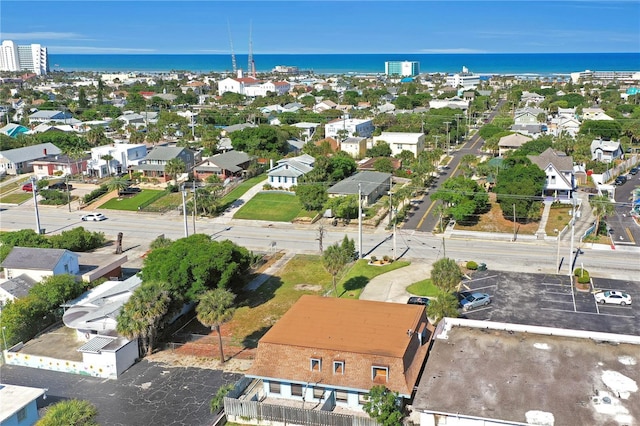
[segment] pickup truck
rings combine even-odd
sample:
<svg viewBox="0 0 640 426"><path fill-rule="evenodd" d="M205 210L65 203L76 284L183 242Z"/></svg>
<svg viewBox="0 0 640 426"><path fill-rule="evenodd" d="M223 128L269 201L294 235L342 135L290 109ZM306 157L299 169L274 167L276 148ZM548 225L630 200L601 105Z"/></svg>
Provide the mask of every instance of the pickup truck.
<svg viewBox="0 0 640 426"><path fill-rule="evenodd" d="M118 195L120 196L127 195L134 195L142 191L141 190L141 189L137 187L127 187L129 188L122 189L118 191Z"/></svg>

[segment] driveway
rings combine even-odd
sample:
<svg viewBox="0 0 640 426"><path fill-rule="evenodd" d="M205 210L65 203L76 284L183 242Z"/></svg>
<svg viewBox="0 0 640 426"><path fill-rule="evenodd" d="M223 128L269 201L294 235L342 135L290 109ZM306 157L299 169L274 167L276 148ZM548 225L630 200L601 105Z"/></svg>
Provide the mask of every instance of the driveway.
<svg viewBox="0 0 640 426"><path fill-rule="evenodd" d="M432 264L414 262L407 266L375 277L366 285L359 298L365 300L384 301L402 303L406 303L408 298L413 295L406 291L406 287L416 282L429 278L432 267Z"/></svg>

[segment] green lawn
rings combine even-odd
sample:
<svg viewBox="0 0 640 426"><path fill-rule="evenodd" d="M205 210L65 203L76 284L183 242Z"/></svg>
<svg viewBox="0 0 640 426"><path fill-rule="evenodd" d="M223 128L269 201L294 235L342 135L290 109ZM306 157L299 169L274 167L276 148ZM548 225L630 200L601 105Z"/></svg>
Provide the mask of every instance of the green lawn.
<svg viewBox="0 0 640 426"><path fill-rule="evenodd" d="M430 278L411 284L408 288L407 286L407 291L412 294L419 296L434 297L438 296L440 294L440 290L433 284Z"/></svg>
<svg viewBox="0 0 640 426"><path fill-rule="evenodd" d="M4 194L0 195L0 203L15 204L19 204L33 197L31 193L15 192L13 193Z"/></svg>
<svg viewBox="0 0 640 426"><path fill-rule="evenodd" d="M221 204L225 209L232 203L243 195L251 188L257 184L261 182L266 180L266 174L261 174L261 175L254 177L243 182L226 195L221 198Z"/></svg>
<svg viewBox="0 0 640 426"><path fill-rule="evenodd" d="M1 182L0 185L0 194L6 194L17 189L21 188L21 186L27 181L14 181L12 182Z"/></svg>
<svg viewBox="0 0 640 426"><path fill-rule="evenodd" d="M149 205L142 209L143 211L154 212L164 212L169 210L174 209L182 205L182 196L181 192L174 192L160 198Z"/></svg>
<svg viewBox="0 0 640 426"><path fill-rule="evenodd" d="M239 306L230 322L230 327L234 341L247 347L255 347L257 342L276 321L298 300L301 295L308 294L327 295L334 298L331 275L323 268L321 255L297 255L287 263L283 270L271 278L256 290L240 294L237 299ZM371 266L363 259L352 264L339 281L338 292L343 298L358 298L363 288L373 277L409 265L407 261L398 261L386 266Z"/></svg>
<svg viewBox="0 0 640 426"><path fill-rule="evenodd" d="M292 193L268 192L262 192L257 194L237 211L234 216L235 219L263 220L279 222L289 222L302 214L303 209L299 202L298 198Z"/></svg>
<svg viewBox="0 0 640 426"><path fill-rule="evenodd" d="M138 207L143 203L154 197L162 191L158 190L149 190L145 189L136 195L128 197L120 198L114 198L101 205L100 208L116 210L134 211L138 211Z"/></svg>
<svg viewBox="0 0 640 426"><path fill-rule="evenodd" d="M375 266L369 265L367 259L362 259L355 262L350 269L346 271L344 275L340 280L337 287L338 295L344 298L358 299L363 289L371 279L377 276L393 270L408 266L411 262L403 261L397 261L387 265L381 266Z"/></svg>

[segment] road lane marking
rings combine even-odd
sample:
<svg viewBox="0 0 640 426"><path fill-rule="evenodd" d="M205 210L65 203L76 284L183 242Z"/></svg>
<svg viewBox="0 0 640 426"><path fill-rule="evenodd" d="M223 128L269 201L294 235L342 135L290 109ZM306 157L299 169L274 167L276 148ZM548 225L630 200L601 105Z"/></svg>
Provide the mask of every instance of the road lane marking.
<svg viewBox="0 0 640 426"><path fill-rule="evenodd" d="M634 245L636 244L635 239L634 239L632 234L629 228L627 227L626 226L625 230L629 238Z"/></svg>
<svg viewBox="0 0 640 426"><path fill-rule="evenodd" d="M435 206L436 202L432 202L432 203L423 216L419 222L416 228L416 229L420 229L424 221L429 214L433 208ZM449 177L454 177L454 176L460 165L460 161L458 164L450 174Z"/></svg>

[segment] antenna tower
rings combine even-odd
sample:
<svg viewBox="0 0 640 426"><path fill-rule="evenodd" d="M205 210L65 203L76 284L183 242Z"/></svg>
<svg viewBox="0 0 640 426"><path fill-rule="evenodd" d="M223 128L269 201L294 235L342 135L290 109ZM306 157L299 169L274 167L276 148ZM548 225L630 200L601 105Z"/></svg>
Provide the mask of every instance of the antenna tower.
<svg viewBox="0 0 640 426"><path fill-rule="evenodd" d="M252 23L250 23L249 45L248 62L248 72L249 72L251 76L256 77L256 73L255 64L253 57L252 38Z"/></svg>
<svg viewBox="0 0 640 426"><path fill-rule="evenodd" d="M237 66L236 59L234 51L233 44L230 27L229 21L227 22L228 26L228 32L230 44L231 51L232 67L234 75L237 74Z"/></svg>

